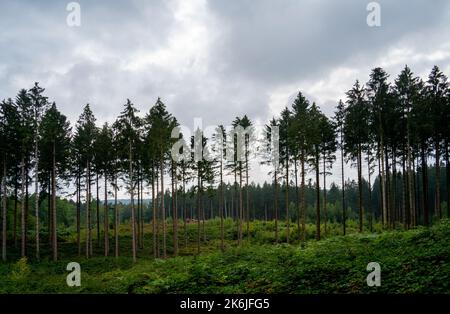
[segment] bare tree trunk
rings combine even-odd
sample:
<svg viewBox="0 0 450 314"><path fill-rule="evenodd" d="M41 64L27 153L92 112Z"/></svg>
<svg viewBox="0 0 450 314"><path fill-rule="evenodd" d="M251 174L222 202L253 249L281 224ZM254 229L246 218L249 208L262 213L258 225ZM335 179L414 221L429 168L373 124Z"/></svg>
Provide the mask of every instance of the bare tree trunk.
<svg viewBox="0 0 450 314"><path fill-rule="evenodd" d="M156 176L156 196L155 209L156 221L155 219L156 227L156 245L157 245L156 249L156 253L158 258L160 257L160 240L159 235L160 229L160 224L159 220L161 208L160 207L159 178L158 172L159 173L158 167L155 168Z"/></svg>
<svg viewBox="0 0 450 314"><path fill-rule="evenodd" d="M53 142L53 151L52 156L53 154L52 169L52 203L53 221L52 226L53 224L53 233L52 231L53 239L53 261L57 261L58 252L57 237L57 229L56 198L56 175L55 146L55 142Z"/></svg>
<svg viewBox="0 0 450 314"><path fill-rule="evenodd" d="M396 222L399 221L399 212L397 204L397 198L396 194L397 186L397 180L396 159L396 151L395 147L393 147L392 158L392 174L391 203L391 207L393 210L393 226L395 230Z"/></svg>
<svg viewBox="0 0 450 314"><path fill-rule="evenodd" d="M21 199L22 197L21 204L21 256L24 257L26 256L26 222L25 217L26 213L25 208L25 196L26 198L25 190L25 186L26 182L25 177L26 176L25 171L25 162L23 157L22 156L21 167Z"/></svg>
<svg viewBox="0 0 450 314"><path fill-rule="evenodd" d="M346 235L346 213L345 194L345 187L344 168L344 152L343 145L342 140L343 142L342 126L340 132L341 133L340 137L341 143L341 175L342 195L342 221L343 231L343 235Z"/></svg>
<svg viewBox="0 0 450 314"><path fill-rule="evenodd" d="M357 166L358 170L358 189L359 193L358 193L359 213L359 232L363 232L363 214L364 210L363 210L362 189L362 158L361 147L359 144L358 146Z"/></svg>
<svg viewBox="0 0 450 314"><path fill-rule="evenodd" d="M136 262L136 231L135 218L134 197L134 190L133 173L133 169L132 164L133 166L132 145L130 140L129 149L129 171L130 189L131 211L131 215L132 237L132 250L133 262Z"/></svg>
<svg viewBox="0 0 450 314"><path fill-rule="evenodd" d="M6 250L7 242L7 234L6 230L7 226L7 199L6 178L7 173L6 160L6 156L3 161L3 166L2 187L2 193L3 191L2 200L2 253L2 260L5 261L7 260Z"/></svg>
<svg viewBox="0 0 450 314"><path fill-rule="evenodd" d="M440 218L438 219L442 219L442 215L440 197L440 145L439 140L436 140L435 147L435 191L436 214Z"/></svg>
<svg viewBox="0 0 450 314"><path fill-rule="evenodd" d="M407 197L408 183L408 175L406 169L406 159L404 154L402 157L402 215L403 219L402 221L404 228L408 229L409 227L409 206ZM402 150L405 151L405 149Z"/></svg>
<svg viewBox="0 0 450 314"><path fill-rule="evenodd" d="M135 221L137 233L137 248L141 248L141 217L141 203L140 184L140 170L138 165L136 184L137 182L137 209L136 216L137 216Z"/></svg>
<svg viewBox="0 0 450 314"><path fill-rule="evenodd" d="M427 169L426 150L425 143L422 143L421 151L422 167L422 188L423 188L422 192L423 196L422 199L422 203L424 218L424 222L425 226L429 226L429 221L428 200L428 182Z"/></svg>
<svg viewBox="0 0 450 314"><path fill-rule="evenodd" d="M81 217L80 208L81 204L80 185L80 171L77 175L76 189L76 203L77 201L76 208L76 216L77 234L77 238L78 256L82 255L81 254L81 232L80 223Z"/></svg>
<svg viewBox="0 0 450 314"><path fill-rule="evenodd" d="M249 211L250 213L249 200L249 173L248 154L248 139L246 139L245 161L246 169L246 185L245 189L246 193L246 228L247 238L250 238L250 228L249 223L250 217Z"/></svg>
<svg viewBox="0 0 450 314"><path fill-rule="evenodd" d="M447 218L450 218L450 176L449 157L449 151L448 138L446 138L445 141L445 151L446 171L446 184L447 204Z"/></svg>
<svg viewBox="0 0 450 314"><path fill-rule="evenodd" d="M107 175L105 171L104 178L104 252L105 256L109 256L109 214L108 201L107 180Z"/></svg>
<svg viewBox="0 0 450 314"><path fill-rule="evenodd" d="M413 226L415 226L416 217L415 216L415 190L413 182L414 182L414 169L412 169L412 156L410 136L409 117L409 111L408 109L407 132L407 167L408 189L409 212L409 215L410 219L409 224Z"/></svg>
<svg viewBox="0 0 450 314"><path fill-rule="evenodd" d="M141 204L140 209L141 207L141 221L140 219L141 227L141 249L144 249L144 221L145 217L144 213L144 209L143 190L143 178L141 176L140 182L141 185L140 188L141 197L140 195Z"/></svg>
<svg viewBox="0 0 450 314"><path fill-rule="evenodd" d="M326 163L325 156L323 156L323 203L324 221L324 232L326 236L327 234L327 219L328 221L327 212L327 201L326 178Z"/></svg>
<svg viewBox="0 0 450 314"><path fill-rule="evenodd" d="M27 248L28 240L28 227L29 207L29 198L30 200L29 193L29 185L28 166L28 161L26 158L25 171L25 239L25 256L29 255L28 254L28 246Z"/></svg>
<svg viewBox="0 0 450 314"><path fill-rule="evenodd" d="M297 160L295 157L294 162L294 166L295 186L296 201L297 215L297 226L298 238L300 242L301 240L300 219L301 212L300 205L300 192L298 184L298 167Z"/></svg>
<svg viewBox="0 0 450 314"><path fill-rule="evenodd" d="M301 201L302 231L302 235L301 239L302 243L304 243L306 238L306 210L305 189L305 153L303 149L302 148L301 157Z"/></svg>
<svg viewBox="0 0 450 314"><path fill-rule="evenodd" d="M17 179L15 180L14 197L14 203L13 222L13 237L14 247L17 248L17 217L18 199L18 186Z"/></svg>
<svg viewBox="0 0 450 314"><path fill-rule="evenodd" d="M36 247L36 257L39 262L40 258L40 236L39 205L39 186L38 177L39 165L37 137L35 135L35 156L36 160L35 173L35 218L35 225L36 229L35 233Z"/></svg>
<svg viewBox="0 0 450 314"><path fill-rule="evenodd" d="M321 228L320 215L320 160L319 153L317 150L315 159L316 185L316 240L320 240L321 239L320 226Z"/></svg>
<svg viewBox="0 0 450 314"><path fill-rule="evenodd" d="M275 242L277 243L279 242L278 225L278 184L277 169L275 169L274 172L274 183L275 187L274 200L274 205L275 223Z"/></svg>
<svg viewBox="0 0 450 314"><path fill-rule="evenodd" d="M197 193L197 254L200 254L200 209L201 203L200 196L201 190L200 192L201 186L201 181L200 174L200 170L198 170L197 179L197 188L198 186Z"/></svg>
<svg viewBox="0 0 450 314"><path fill-rule="evenodd" d="M173 161L172 162L172 178L171 182L172 192L172 209L173 215L172 213L173 229L173 238L174 256L178 256L178 215L176 205L176 201L175 201L177 185L176 178L176 168Z"/></svg>
<svg viewBox="0 0 450 314"><path fill-rule="evenodd" d="M155 193L155 174L154 176L155 169L156 168L152 167L152 178L151 176L152 183L151 181L152 189L152 225L153 245L153 252L154 258L157 258L157 248L156 229L156 211L157 207Z"/></svg>
<svg viewBox="0 0 450 314"><path fill-rule="evenodd" d="M242 165L242 161L239 161L240 166L239 173L239 239L238 244L241 245L242 245L243 232L243 203L242 184L242 172L243 170Z"/></svg>
<svg viewBox="0 0 450 314"><path fill-rule="evenodd" d="M387 227L388 223L388 217L386 199L386 185L385 170L384 151L383 140L381 137L381 140L379 148L379 153L381 160L381 185L382 199L382 203L383 223L384 227Z"/></svg>
<svg viewBox="0 0 450 314"><path fill-rule="evenodd" d="M52 230L51 203L51 171L49 171L48 175L48 180L47 199L47 215L48 235L48 243L50 247L52 244Z"/></svg>
<svg viewBox="0 0 450 314"><path fill-rule="evenodd" d="M286 216L286 239L287 243L289 243L290 231L290 225L289 206L289 161L287 157L286 159L286 184L285 196Z"/></svg>
<svg viewBox="0 0 450 314"><path fill-rule="evenodd" d="M164 201L164 172L163 161L162 158L160 162L161 182L161 208L162 212L163 234L163 258L167 258L166 241L166 215ZM163 158L163 156L160 157Z"/></svg>
<svg viewBox="0 0 450 314"><path fill-rule="evenodd" d="M225 208L224 199L223 178L223 166L222 159L221 157L220 164L220 197L221 201L219 205L220 217L220 223L221 243L221 251L224 251L224 212Z"/></svg>
<svg viewBox="0 0 450 314"><path fill-rule="evenodd" d="M119 236L118 232L119 224L119 214L118 210L117 193L118 186L117 185L117 176L118 175L114 174L114 223L114 228L115 248L115 257L118 258L119 256Z"/></svg>
<svg viewBox="0 0 450 314"><path fill-rule="evenodd" d="M390 173L388 151L387 145L386 144L384 153L385 167L385 172L386 170L385 176L386 180L385 187L386 204L387 210L387 220L389 227L393 228L393 211L391 199L391 190Z"/></svg>
<svg viewBox="0 0 450 314"><path fill-rule="evenodd" d="M97 240L97 246L99 249L100 245L100 220L99 209L100 205L99 192L99 180L98 169L96 172L96 214Z"/></svg>
<svg viewBox="0 0 450 314"><path fill-rule="evenodd" d="M369 151L367 155L368 167L368 186L369 198L368 200L367 209L369 217L369 224L370 232L374 231L373 230L373 227L374 213L372 209L372 193L371 174L371 152Z"/></svg>
<svg viewBox="0 0 450 314"><path fill-rule="evenodd" d="M182 188L183 206L183 210L184 226L184 230L185 246L187 249L188 244L188 240L187 223L187 209L186 204L185 185L185 173L184 166L183 164L182 179Z"/></svg>
<svg viewBox="0 0 450 314"><path fill-rule="evenodd" d="M86 169L86 241L86 258L89 258L91 254L90 255L91 249L90 250L91 245L91 227L90 206L90 184L91 186L90 179L90 164L89 160L87 160Z"/></svg>

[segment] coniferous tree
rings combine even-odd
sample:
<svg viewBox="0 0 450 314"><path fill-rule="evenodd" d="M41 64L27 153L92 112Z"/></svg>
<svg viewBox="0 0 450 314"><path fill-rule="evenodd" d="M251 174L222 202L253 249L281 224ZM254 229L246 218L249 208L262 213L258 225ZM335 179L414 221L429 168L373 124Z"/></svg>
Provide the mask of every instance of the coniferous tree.
<svg viewBox="0 0 450 314"><path fill-rule="evenodd" d="M106 122L101 129L96 137L94 144L97 171L103 175L104 183L104 203L103 207L104 213L103 217L104 247L104 255L107 256L109 255L109 217L108 194L108 179L112 178L111 170L113 167L113 154L111 154L111 149L113 146L113 131Z"/></svg>
<svg viewBox="0 0 450 314"><path fill-rule="evenodd" d="M338 104L337 109L335 113L335 123L339 130L339 144L341 164L341 188L342 194L341 199L342 199L341 203L342 209L342 217L343 235L347 234L346 233L346 214L345 191L344 167L344 146L345 148L343 128L346 114L346 109L344 103L341 99Z"/></svg>
<svg viewBox="0 0 450 314"><path fill-rule="evenodd" d="M362 183L362 160L363 146L367 141L367 126L369 122L369 110L364 95L364 91L357 80L352 89L347 92L347 102L348 106L346 110L346 119L344 125L345 147L345 151L352 160L356 160L356 162L358 177L359 223L359 231L363 232L364 210L363 206Z"/></svg>
<svg viewBox="0 0 450 314"><path fill-rule="evenodd" d="M58 257L57 227L56 191L58 178L64 178L69 167L68 159L68 155L70 151L70 124L65 116L58 111L55 103L53 103L51 107L46 111L42 119L39 132L40 135L39 140L40 154L39 159L51 161L52 167L51 181L52 185L52 200L51 204L52 214L52 242L53 260L56 261Z"/></svg>
<svg viewBox="0 0 450 314"><path fill-rule="evenodd" d="M40 235L39 200L39 176L38 178L39 170L39 147L38 143L39 133L39 127L41 118L43 113L47 108L48 104L47 97L43 96L45 89L39 86L40 85L36 82L34 86L28 92L28 97L30 100L31 106L33 113L33 128L32 126L33 133L34 151L35 167L34 171L35 177L34 176L35 190L35 229L36 251L36 257L39 261L40 257Z"/></svg>
<svg viewBox="0 0 450 314"><path fill-rule="evenodd" d="M74 152L78 155L78 159L80 172L83 171L85 178L85 188L86 192L85 203L86 220L85 218L86 228L85 246L86 248L86 257L89 258L92 254L92 231L91 208L91 186L92 180L91 173L93 169L93 165L95 153L94 145L98 130L95 124L96 119L94 116L88 103L84 108L82 113L79 118L76 127L72 145Z"/></svg>
<svg viewBox="0 0 450 314"><path fill-rule="evenodd" d="M15 149L16 147L20 147L21 142L20 135L20 114L17 107L11 99L1 101L0 106L0 135L1 139L0 146L1 183L2 209L2 260L7 261L7 217L8 213L7 209L8 205L7 203L8 195L7 183L8 175L15 171L18 167L15 167L20 156L20 150Z"/></svg>
<svg viewBox="0 0 450 314"><path fill-rule="evenodd" d="M134 201L135 185L134 171L136 147L135 146L139 139L139 133L138 131L141 125L141 121L137 114L137 110L128 98L127 102L124 106L124 109L119 116L114 125L117 131L117 138L119 150L119 158L122 163L122 168L125 174L125 178L128 182L128 190L130 194L131 216L132 244L132 253L133 261L136 262L137 247L136 220Z"/></svg>

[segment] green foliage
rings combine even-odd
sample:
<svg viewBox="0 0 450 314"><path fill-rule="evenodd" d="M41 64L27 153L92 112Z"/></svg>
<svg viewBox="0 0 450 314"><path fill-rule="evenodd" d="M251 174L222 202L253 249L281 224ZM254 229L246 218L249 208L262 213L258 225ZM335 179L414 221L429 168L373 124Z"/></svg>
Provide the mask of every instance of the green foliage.
<svg viewBox="0 0 450 314"><path fill-rule="evenodd" d="M21 282L25 281L30 274L31 270L28 264L28 261L26 257L21 257L13 266L11 272L9 278L10 276L11 281L16 282Z"/></svg>
<svg viewBox="0 0 450 314"><path fill-rule="evenodd" d="M392 231L379 234L353 234L345 236L333 236L321 241L308 241L305 246L281 244L260 244L273 242L272 223L257 223L252 226L252 238L239 247L229 240L223 253L217 251L219 241L212 241L202 246L202 254L195 256L182 256L165 259L152 259L149 253L143 253L137 263L133 264L131 257L95 257L90 259L74 258L56 262L43 261L29 264L25 257L17 262L0 264L0 277L5 279L0 286L0 292L5 293L190 293L448 293L450 282L450 220L445 220L429 229L422 227L407 231ZM65 268L69 260L81 263L82 287L67 287L65 280L68 273ZM381 266L381 287L368 287L366 283L366 267L369 262L378 262ZM307 227L313 238L314 225ZM123 244L131 240L127 238L121 240ZM130 231L124 228L121 233ZM185 249L180 255L187 254ZM61 250L68 250L63 245ZM217 229L213 227L206 230Z"/></svg>

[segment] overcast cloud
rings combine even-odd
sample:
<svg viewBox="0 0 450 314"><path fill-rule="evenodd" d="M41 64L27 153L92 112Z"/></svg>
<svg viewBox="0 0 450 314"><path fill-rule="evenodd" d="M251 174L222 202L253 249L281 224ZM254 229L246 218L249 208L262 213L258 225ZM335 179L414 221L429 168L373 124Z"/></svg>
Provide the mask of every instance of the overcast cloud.
<svg viewBox="0 0 450 314"><path fill-rule="evenodd" d="M332 114L335 105L356 80L366 81L372 67L383 66L394 78L407 63L416 74L425 77L435 63L446 73L450 74L450 2L443 0L378 1L381 7L381 27L369 27L366 22L368 1L354 0L333 1L315 0L298 1L292 0L240 0L106 1L78 1L81 6L81 27L69 27L66 23L68 1L50 1L1 1L0 6L0 99L14 97L20 88L30 88L36 80L45 88L50 100L55 101L62 112L74 123L86 103L90 103L100 123L113 120L122 109L123 105L129 97L144 114L159 96L182 124L192 126L194 117L203 117L203 125L223 123L230 123L235 116L245 114L258 123L263 123L291 102L299 90L318 104L325 113ZM263 176L254 173L254 178L258 180Z"/></svg>

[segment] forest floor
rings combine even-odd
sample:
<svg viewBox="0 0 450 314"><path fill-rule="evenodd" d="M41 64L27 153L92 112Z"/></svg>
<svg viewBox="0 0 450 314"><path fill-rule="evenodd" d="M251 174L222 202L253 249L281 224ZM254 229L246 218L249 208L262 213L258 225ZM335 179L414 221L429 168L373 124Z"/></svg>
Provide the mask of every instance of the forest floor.
<svg viewBox="0 0 450 314"><path fill-rule="evenodd" d="M130 256L110 257L100 257L103 250L99 247L92 258L77 257L77 250L71 234L60 246L61 261L52 262L46 257L39 262L32 259L16 259L0 264L0 293L307 293L450 293L450 220L446 219L430 228L420 227L412 230L342 235L332 235L318 242L311 239L302 246L295 242L291 244L269 244L260 234L245 241L241 247L237 247L234 241L227 239L225 252L219 251L220 240L210 240L202 246L200 255L193 254L196 250L194 226L188 231L192 240L186 247L180 240L180 256L163 259L153 259L151 251L151 236L144 243L146 247L139 252L138 262L133 263ZM66 283L66 278L69 273L66 269L68 262L78 262L81 267L81 287L69 287ZM378 262L381 268L381 287L368 287L366 280L369 273L366 266L371 262ZM131 242L129 236L121 236L121 250L129 252L126 243ZM206 233L210 239L218 239L218 230L213 235Z"/></svg>

